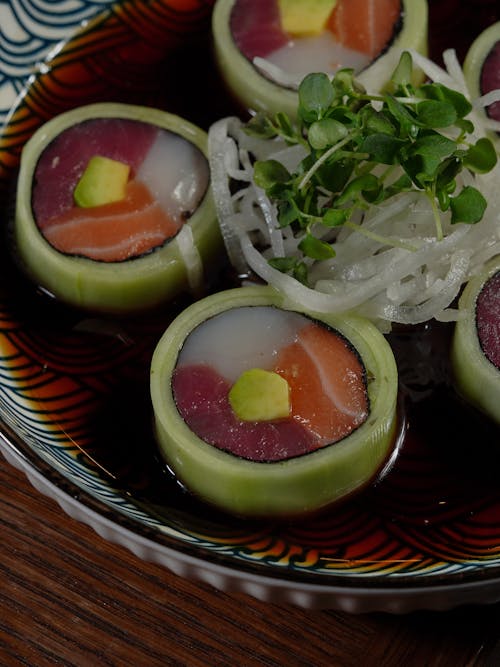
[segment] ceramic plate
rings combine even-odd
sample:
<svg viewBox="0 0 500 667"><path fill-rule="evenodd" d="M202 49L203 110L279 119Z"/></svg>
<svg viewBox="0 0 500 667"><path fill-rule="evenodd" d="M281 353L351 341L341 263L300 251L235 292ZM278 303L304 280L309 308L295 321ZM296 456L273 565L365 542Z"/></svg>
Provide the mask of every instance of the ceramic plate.
<svg viewBox="0 0 500 667"><path fill-rule="evenodd" d="M427 326L393 335L406 402L407 436L390 473L359 496L321 516L290 524L247 522L219 514L193 499L171 478L158 459L152 435L148 384L150 355L160 335L183 303L179 302L151 318L107 321L63 308L23 279L10 260L5 243L0 261L0 446L7 460L24 471L39 490L57 500L66 512L92 526L100 535L182 575L209 582L226 591L244 591L265 600L361 612L376 610L403 612L421 608L445 609L462 603L500 601L500 486L492 470L498 470L498 431L461 404L448 384L447 327ZM13 185L22 145L41 122L68 108L99 100L127 101L167 108L206 128L214 119L234 112L210 60L210 1L159 0L148 2L1 3L0 17L5 36L1 64L0 93L6 121L0 139L0 172L3 230L8 230ZM435 3L435 13L455 15L452 3ZM475 19L493 20L475 7ZM443 44L434 31L430 44Z"/></svg>

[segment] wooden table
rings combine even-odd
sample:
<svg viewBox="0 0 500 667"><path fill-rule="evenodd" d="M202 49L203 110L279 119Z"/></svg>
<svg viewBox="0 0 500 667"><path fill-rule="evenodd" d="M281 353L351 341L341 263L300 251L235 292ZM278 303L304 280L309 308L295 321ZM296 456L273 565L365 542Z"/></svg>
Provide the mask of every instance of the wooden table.
<svg viewBox="0 0 500 667"><path fill-rule="evenodd" d="M192 667L205 665L330 666L453 666L500 665L500 605L460 608L447 612L421 612L400 616L381 614L353 615L330 611L314 611L266 604L243 594L225 594L207 585L184 580L163 568L140 560L127 550L104 541L93 530L68 517L55 502L36 492L24 475L0 459L0 663L1 667L72 665L80 667L185 665Z"/></svg>

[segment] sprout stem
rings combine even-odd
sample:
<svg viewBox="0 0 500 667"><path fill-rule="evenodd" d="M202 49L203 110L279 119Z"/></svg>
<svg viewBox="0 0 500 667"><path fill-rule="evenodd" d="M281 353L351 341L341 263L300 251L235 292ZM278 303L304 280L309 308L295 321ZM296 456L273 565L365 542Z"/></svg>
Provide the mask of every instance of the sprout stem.
<svg viewBox="0 0 500 667"><path fill-rule="evenodd" d="M382 244L400 248L414 253L418 248L410 244L400 241L396 241L387 237L385 237L363 227L363 226L351 221L347 221L343 224L346 227L360 233L373 240Z"/></svg>
<svg viewBox="0 0 500 667"><path fill-rule="evenodd" d="M336 144L330 147L311 167L306 173L301 180L299 185L299 189L302 190L311 178L317 169L334 153L351 140L351 136L347 136Z"/></svg>

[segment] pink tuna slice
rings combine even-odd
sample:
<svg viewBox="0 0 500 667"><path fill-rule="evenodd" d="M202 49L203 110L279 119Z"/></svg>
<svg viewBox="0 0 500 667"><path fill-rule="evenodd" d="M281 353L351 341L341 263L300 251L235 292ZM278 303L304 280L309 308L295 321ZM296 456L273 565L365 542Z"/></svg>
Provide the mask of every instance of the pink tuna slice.
<svg viewBox="0 0 500 667"><path fill-rule="evenodd" d="M500 40L494 46L489 53L483 65L481 72L480 88L483 95L489 92L500 88ZM500 121L500 102L495 102L488 107L488 115L495 120Z"/></svg>
<svg viewBox="0 0 500 667"><path fill-rule="evenodd" d="M476 306L476 322L478 335L481 347L486 357L500 370L500 271L486 282L478 296Z"/></svg>
<svg viewBox="0 0 500 667"><path fill-rule="evenodd" d="M318 440L299 423L292 419L273 422L242 422L237 419L229 403L228 394L231 384L210 366L201 364L181 367L175 370L172 383L176 403L180 414L194 433L207 443L245 459L262 462L279 461L309 453L318 447Z"/></svg>
<svg viewBox="0 0 500 667"><path fill-rule="evenodd" d="M278 4L276 0L237 0L232 10L230 21L231 32L238 47L245 57L250 60L256 57L263 57L287 44L290 37L282 30Z"/></svg>
<svg viewBox="0 0 500 667"><path fill-rule="evenodd" d="M159 131L157 127L151 124L127 119L99 118L80 123L62 132L44 151L36 167L32 205L37 224L41 230L53 218L60 216L73 206L73 191L90 158L96 155L104 156L130 165L132 172L136 171L144 159Z"/></svg>

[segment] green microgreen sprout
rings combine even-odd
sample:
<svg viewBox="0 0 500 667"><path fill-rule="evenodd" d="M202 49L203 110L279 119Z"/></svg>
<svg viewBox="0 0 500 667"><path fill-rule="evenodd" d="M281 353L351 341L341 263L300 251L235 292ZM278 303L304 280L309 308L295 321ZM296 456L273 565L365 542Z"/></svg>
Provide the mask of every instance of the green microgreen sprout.
<svg viewBox="0 0 500 667"><path fill-rule="evenodd" d="M470 185L461 188L457 187L457 176L464 168L473 174L483 174L493 169L498 159L492 141L484 137L473 143L467 137L475 129L467 117L473 107L464 95L439 83L413 84L414 70L410 52L403 52L390 81L389 92L370 96L357 81L352 69L340 69L331 80L325 73L308 74L299 85L297 121L293 123L285 113L273 115L257 114L245 127L249 134L266 139L281 137L289 145L299 144L305 147L307 155L293 174L275 160L257 161L254 166L254 180L277 206L279 227L291 226L300 241L298 247L303 257L280 257L269 260L272 266L307 284L307 259L321 261L335 257L334 246L315 232L324 228L348 227L386 245L397 245L411 251L417 249L410 243L397 243L366 229L356 221L369 208L403 192L421 192L428 198L434 217L437 241L443 240L442 214L450 210L452 223L476 224L482 219L487 203L479 190Z"/></svg>

